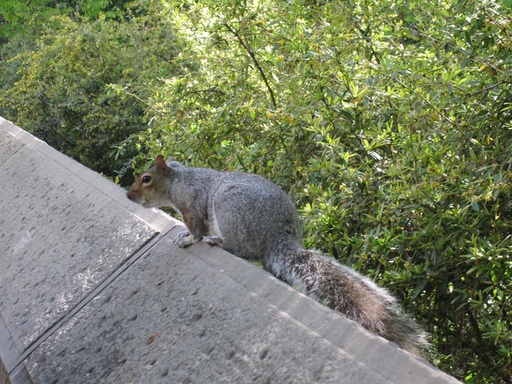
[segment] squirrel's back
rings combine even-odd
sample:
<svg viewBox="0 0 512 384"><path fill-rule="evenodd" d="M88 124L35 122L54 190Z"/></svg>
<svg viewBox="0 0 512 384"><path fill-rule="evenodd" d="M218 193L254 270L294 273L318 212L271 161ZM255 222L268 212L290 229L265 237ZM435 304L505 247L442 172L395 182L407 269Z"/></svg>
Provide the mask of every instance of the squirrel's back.
<svg viewBox="0 0 512 384"><path fill-rule="evenodd" d="M271 251L283 243L289 243L300 248L301 238L300 223L294 205L289 196L273 183L257 175L227 172L222 174L214 183L210 200L209 212L214 230L223 240L222 247L240 257L249 259L265 261Z"/></svg>

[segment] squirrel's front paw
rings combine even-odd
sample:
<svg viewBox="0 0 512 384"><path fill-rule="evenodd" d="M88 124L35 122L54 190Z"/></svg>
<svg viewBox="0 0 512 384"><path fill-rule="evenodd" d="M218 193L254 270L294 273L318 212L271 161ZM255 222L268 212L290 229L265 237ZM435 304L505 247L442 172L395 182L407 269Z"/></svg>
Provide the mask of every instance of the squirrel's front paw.
<svg viewBox="0 0 512 384"><path fill-rule="evenodd" d="M182 237L177 236L173 241L173 243L179 246L179 247L184 248L189 246L196 242L191 235Z"/></svg>
<svg viewBox="0 0 512 384"><path fill-rule="evenodd" d="M181 232L173 239L173 243L177 245L182 248L184 248L192 244L197 241L194 241L193 237L188 230L185 230Z"/></svg>
<svg viewBox="0 0 512 384"><path fill-rule="evenodd" d="M186 229L182 231L176 236L175 241L178 239L180 239L186 237L190 235L190 233L188 229Z"/></svg>

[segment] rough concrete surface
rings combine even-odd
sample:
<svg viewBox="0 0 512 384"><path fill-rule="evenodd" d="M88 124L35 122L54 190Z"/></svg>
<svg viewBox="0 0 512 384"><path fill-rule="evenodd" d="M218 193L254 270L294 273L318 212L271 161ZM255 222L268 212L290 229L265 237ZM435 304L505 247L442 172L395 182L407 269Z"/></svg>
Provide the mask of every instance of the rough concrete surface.
<svg viewBox="0 0 512 384"><path fill-rule="evenodd" d="M203 243L182 250L172 244L172 239L181 229L175 220L157 210L146 210L126 200L125 191L0 118L0 287L0 354L13 383L379 383L451 383L457 381L381 338L369 333L351 321L295 291L252 264Z"/></svg>

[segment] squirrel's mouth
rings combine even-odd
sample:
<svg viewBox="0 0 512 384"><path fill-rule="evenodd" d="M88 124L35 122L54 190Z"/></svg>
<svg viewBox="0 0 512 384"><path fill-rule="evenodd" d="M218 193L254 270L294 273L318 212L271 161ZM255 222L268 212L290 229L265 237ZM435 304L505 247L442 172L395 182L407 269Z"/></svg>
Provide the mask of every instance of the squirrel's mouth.
<svg viewBox="0 0 512 384"><path fill-rule="evenodd" d="M133 193L130 192L132 191L128 191L127 195L128 199L136 203L141 205L146 208L150 208L153 207L151 203L143 196Z"/></svg>

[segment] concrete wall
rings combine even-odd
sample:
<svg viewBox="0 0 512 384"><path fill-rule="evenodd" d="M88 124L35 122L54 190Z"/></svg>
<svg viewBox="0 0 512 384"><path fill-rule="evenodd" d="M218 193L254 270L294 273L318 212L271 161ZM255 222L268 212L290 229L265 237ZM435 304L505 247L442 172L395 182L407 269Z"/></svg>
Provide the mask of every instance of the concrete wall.
<svg viewBox="0 0 512 384"><path fill-rule="evenodd" d="M215 247L200 243L186 249L175 248L171 240L182 228L179 222L158 210L146 210L128 201L124 190L56 151L0 117L0 354L13 383L402 383L451 383L455 380L399 349L393 344L368 332L349 320L297 292L260 269Z"/></svg>

